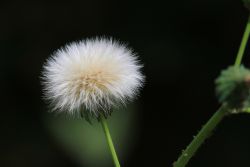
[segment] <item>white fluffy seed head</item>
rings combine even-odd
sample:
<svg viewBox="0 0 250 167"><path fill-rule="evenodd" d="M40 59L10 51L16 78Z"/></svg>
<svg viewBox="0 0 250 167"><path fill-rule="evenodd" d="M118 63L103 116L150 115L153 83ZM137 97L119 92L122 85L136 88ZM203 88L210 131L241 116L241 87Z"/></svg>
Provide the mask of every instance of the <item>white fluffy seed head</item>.
<svg viewBox="0 0 250 167"><path fill-rule="evenodd" d="M127 100L132 100L137 95L138 91L143 85L144 77L141 73L140 70L142 66L138 64L137 56L132 51L122 44L111 39L102 39L96 38L72 43L56 51L47 61L44 66L42 78L42 82L44 86L44 94L46 99L48 99L53 107L53 111L60 112L66 112L72 115L79 116L77 115L92 116L99 118L100 114L106 116L110 114L111 108L119 104L125 104Z"/></svg>

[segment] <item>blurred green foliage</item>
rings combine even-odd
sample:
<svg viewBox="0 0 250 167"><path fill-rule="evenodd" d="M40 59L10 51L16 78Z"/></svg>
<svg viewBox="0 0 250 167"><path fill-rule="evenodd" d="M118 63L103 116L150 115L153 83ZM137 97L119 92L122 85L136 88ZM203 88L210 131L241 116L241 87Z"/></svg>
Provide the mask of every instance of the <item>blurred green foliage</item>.
<svg viewBox="0 0 250 167"><path fill-rule="evenodd" d="M250 11L250 0L243 0L244 3L247 9L248 8Z"/></svg>
<svg viewBox="0 0 250 167"><path fill-rule="evenodd" d="M64 115L54 116L51 114L47 114L44 118L45 124L49 131L55 139L62 147L69 156L75 161L79 162L79 164L83 166L87 166L98 167L98 166L107 167L112 165L112 161L111 157L105 136L100 123L94 120L91 125L83 119L79 119L75 120L68 117ZM131 106L130 107L117 110L118 111L113 112L112 116L107 120L111 131L112 138L118 153L119 158L122 160L127 154L134 143L133 142L136 136L135 134L136 130L135 118L135 107Z"/></svg>

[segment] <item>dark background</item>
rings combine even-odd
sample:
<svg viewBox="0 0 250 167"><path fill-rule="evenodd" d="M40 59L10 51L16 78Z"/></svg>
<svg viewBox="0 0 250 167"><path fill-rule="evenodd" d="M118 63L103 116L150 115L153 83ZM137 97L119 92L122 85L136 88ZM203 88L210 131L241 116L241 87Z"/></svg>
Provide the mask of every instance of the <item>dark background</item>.
<svg viewBox="0 0 250 167"><path fill-rule="evenodd" d="M139 108L138 113L139 117L138 121L139 131L134 148L125 159L121 158L121 163L123 167L154 166L170 166L201 127L206 122L219 106L214 94L214 80L222 69L233 63L240 43L248 15L247 11L239 0L210 0L200 1L196 0L180 1L138 1L134 0L126 1L103 1L91 0L87 1L60 1L56 2L34 1L8 1L0 3L0 90L1 109L0 124L0 167L7 167L58 167L79 167L57 144L44 128L41 117L46 110L46 106L41 97L42 93L39 79L43 63L53 51L68 42L95 36L110 36L128 43L139 55L145 66L143 71L147 78L145 87L137 101ZM250 166L250 115L241 114L230 116L223 120L209 140L202 147L190 162L188 167L243 167ZM250 47L247 48L244 60L246 66L250 66Z"/></svg>

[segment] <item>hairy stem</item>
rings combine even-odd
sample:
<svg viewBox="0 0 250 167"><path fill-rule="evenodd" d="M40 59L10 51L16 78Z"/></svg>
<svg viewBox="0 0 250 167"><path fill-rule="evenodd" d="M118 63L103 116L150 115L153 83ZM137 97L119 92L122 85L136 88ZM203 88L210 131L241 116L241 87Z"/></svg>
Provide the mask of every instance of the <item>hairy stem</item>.
<svg viewBox="0 0 250 167"><path fill-rule="evenodd" d="M105 135L105 136L107 140L108 145L111 153L114 164L115 167L120 167L120 164L115 150L114 146L109 130L106 120L103 116L101 116L100 121L102 125Z"/></svg>
<svg viewBox="0 0 250 167"><path fill-rule="evenodd" d="M218 124L224 117L227 113L228 109L226 105L222 105L218 110L209 120L203 127L200 131L197 136L195 136L193 140L182 153L182 154L174 164L174 167L184 167L192 157L200 146L201 146L204 141L211 133Z"/></svg>
<svg viewBox="0 0 250 167"><path fill-rule="evenodd" d="M189 161L194 155L195 153L205 140L209 137L211 133L220 122L227 114L229 109L226 104L223 104L214 114L208 121L194 138L192 141L186 148L182 153L178 159L173 165L175 167L185 167ZM247 42L249 38L250 30L250 16L249 16L247 24L242 39L237 56L235 62L234 66L240 66L243 57Z"/></svg>

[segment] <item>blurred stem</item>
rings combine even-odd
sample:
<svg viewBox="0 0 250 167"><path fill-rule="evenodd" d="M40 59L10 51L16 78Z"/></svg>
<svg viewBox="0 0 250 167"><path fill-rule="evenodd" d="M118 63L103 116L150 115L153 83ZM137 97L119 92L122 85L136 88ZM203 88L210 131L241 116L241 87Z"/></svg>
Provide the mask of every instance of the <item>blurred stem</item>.
<svg viewBox="0 0 250 167"><path fill-rule="evenodd" d="M220 122L228 113L229 108L228 107L226 104L223 104L214 114L203 127L199 132L197 136L195 136L191 143L190 143L182 153L178 159L173 165L175 167L185 167L189 161L194 155L195 153L205 140L209 137L211 133ZM242 39L237 56L235 62L234 66L240 66L243 57L247 42L249 38L250 30L250 16L249 16L245 30Z"/></svg>
<svg viewBox="0 0 250 167"><path fill-rule="evenodd" d="M115 150L112 140L109 129L107 123L106 119L105 119L102 115L100 119L105 135L105 136L107 140L108 144L113 160L115 167L120 167L120 164Z"/></svg>

